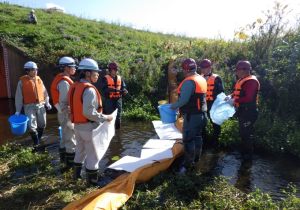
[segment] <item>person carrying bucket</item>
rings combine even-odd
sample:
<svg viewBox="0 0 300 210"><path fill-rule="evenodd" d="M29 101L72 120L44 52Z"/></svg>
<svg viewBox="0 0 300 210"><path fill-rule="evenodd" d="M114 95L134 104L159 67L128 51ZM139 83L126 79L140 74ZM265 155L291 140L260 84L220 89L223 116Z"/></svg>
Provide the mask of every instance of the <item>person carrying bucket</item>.
<svg viewBox="0 0 300 210"><path fill-rule="evenodd" d="M204 59L199 63L199 67L201 75L206 79L207 83L207 95L206 93L207 108L208 116L212 124L213 129L213 133L211 141L208 140L208 136L206 128L204 129L203 133L203 137L204 147L209 146L211 146L216 148L218 146L218 142L219 136L221 132L221 126L212 122L210 116L209 112L218 94L225 91L224 90L222 80L219 75L212 73L212 62L208 59Z"/></svg>
<svg viewBox="0 0 300 210"><path fill-rule="evenodd" d="M194 164L199 161L201 153L202 147L202 131L207 121L206 113L207 109L206 100L207 84L205 79L196 72L197 66L195 60L191 58L187 58L182 63L182 67L185 79L181 82L178 88L178 93L179 97L177 101L170 105L172 109L179 109L179 110L183 116L184 121L183 126L183 132L184 155L184 160L180 163L179 173L184 174L187 170L191 170Z"/></svg>
<svg viewBox="0 0 300 210"><path fill-rule="evenodd" d="M106 114L110 114L116 109L118 109L115 125L115 129L120 129L121 125L122 100L122 97L128 94L124 80L122 79L120 75L116 75L119 69L119 65L115 62L112 62L108 64L108 66L109 74L104 77L101 85L102 87L102 91L104 95L104 100L103 113Z"/></svg>
<svg viewBox="0 0 300 210"><path fill-rule="evenodd" d="M73 80L69 77L76 73L76 66L75 61L73 58L65 56L59 59L59 67L62 73L57 74L52 83L50 88L52 97L53 103L58 113L57 112L58 121L61 127L62 136L61 138L59 150L60 162L65 164L67 168L72 168L75 155L76 140L75 142L74 124L70 120L69 112L68 95L69 88L73 84Z"/></svg>
<svg viewBox="0 0 300 210"><path fill-rule="evenodd" d="M75 126L76 148L74 162L74 179L80 178L81 169L84 161L85 161L87 185L97 185L99 180L98 173L100 159L97 155L97 150L95 142L100 140L93 137L92 132L101 123L105 121L110 121L114 118L110 115L106 115L102 114L102 102L100 93L92 83L96 83L98 79L100 70L96 61L89 58L84 58L79 64L78 70L80 71L80 81L73 84L70 89L68 97L71 113L71 120Z"/></svg>
<svg viewBox="0 0 300 210"><path fill-rule="evenodd" d="M34 147L35 149L39 145L46 125L46 113L45 106L49 111L52 107L49 102L49 97L46 89L41 78L37 76L38 68L36 63L31 61L25 62L24 69L27 75L21 76L17 86L15 98L15 103L16 111L15 115L19 115L23 106L24 108L25 115L27 115L29 119L28 126L31 137L33 141Z"/></svg>

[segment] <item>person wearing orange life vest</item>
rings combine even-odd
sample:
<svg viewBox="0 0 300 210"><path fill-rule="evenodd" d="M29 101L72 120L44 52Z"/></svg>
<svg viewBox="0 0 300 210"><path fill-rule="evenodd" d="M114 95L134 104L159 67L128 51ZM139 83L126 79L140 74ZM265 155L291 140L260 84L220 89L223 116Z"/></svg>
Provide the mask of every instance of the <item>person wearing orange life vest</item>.
<svg viewBox="0 0 300 210"><path fill-rule="evenodd" d="M182 114L184 119L183 128L184 159L180 164L179 173L184 174L188 170L192 169L193 165L198 162L201 154L202 148L202 131L207 121L206 113L207 109L206 101L207 83L203 77L196 73L197 67L196 63L194 59L188 58L183 61L182 66L183 71L185 79L181 83L178 88L178 93L179 97L177 102L171 104L171 109L179 109Z"/></svg>
<svg viewBox="0 0 300 210"><path fill-rule="evenodd" d="M65 56L59 59L59 67L62 73L57 74L52 83L50 89L53 102L54 105L57 110L57 118L62 130L62 138L60 142L59 151L60 159L61 163L65 163L68 169L72 167L75 154L75 149L76 143L75 139L74 126L70 119L69 113L68 94L70 87L73 83L73 81L70 77L76 73L76 67L75 60L70 57Z"/></svg>
<svg viewBox="0 0 300 210"><path fill-rule="evenodd" d="M74 179L80 178L80 174L83 163L85 160L86 176L88 185L97 185L99 177L98 176L99 162L100 160L97 154L97 149L95 146L95 142L100 140L95 138L91 135L93 130L98 127L99 123L112 120L112 116L102 114L102 102L100 93L92 83L96 83L98 79L100 70L96 61L89 58L84 58L79 64L78 71L80 71L80 81L73 84L69 91L69 103L71 111L71 120L74 124L75 131L76 145L74 163Z"/></svg>
<svg viewBox="0 0 300 210"><path fill-rule="evenodd" d="M38 68L36 63L31 61L25 62L24 69L27 75L21 76L17 86L15 98L16 115L19 115L23 106L24 108L25 115L27 115L29 119L28 126L31 137L35 148L39 145L46 125L46 113L45 106L49 111L52 107L49 102L49 97L46 89L42 80L37 74Z"/></svg>
<svg viewBox="0 0 300 210"><path fill-rule="evenodd" d="M210 116L209 112L218 94L225 91L224 90L222 80L219 75L212 73L212 62L208 59L203 59L199 64L200 71L202 76L206 79L207 83L207 91L206 95L207 107L208 116L212 124L213 128L213 135L211 140L209 142L208 137L207 131L208 130L204 129L203 136L204 146L208 146L217 147L218 145L218 139L221 132L221 126L212 122Z"/></svg>
<svg viewBox="0 0 300 210"><path fill-rule="evenodd" d="M236 66L235 73L238 79L236 83L234 88L234 92L231 94L231 98L226 96L225 100L227 101L236 108L236 114L238 118L239 124L239 129L240 135L242 142L242 155L244 160L252 160L254 137L254 124L257 119L258 115L257 102L258 92L260 88L260 84L258 80L255 76L250 73L252 69L250 62L245 60L237 62Z"/></svg>
<svg viewBox="0 0 300 210"><path fill-rule="evenodd" d="M108 64L108 66L109 74L104 76L102 83L102 91L104 95L104 100L103 113L106 114L110 114L116 109L118 109L115 125L115 129L119 129L121 125L122 99L122 97L126 95L128 92L124 81L121 77L121 76L117 74L119 67L117 63L116 62L112 62Z"/></svg>

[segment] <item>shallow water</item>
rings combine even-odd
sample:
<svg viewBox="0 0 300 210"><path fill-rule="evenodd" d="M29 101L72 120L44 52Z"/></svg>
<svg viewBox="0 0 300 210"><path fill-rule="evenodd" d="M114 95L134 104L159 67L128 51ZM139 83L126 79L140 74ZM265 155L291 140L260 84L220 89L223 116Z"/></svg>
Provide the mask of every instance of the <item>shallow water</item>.
<svg viewBox="0 0 300 210"><path fill-rule="evenodd" d="M287 186L290 182L296 185L298 192L298 196L300 196L300 163L290 157L280 156L272 156L260 154L255 155L252 162L245 162L241 161L241 156L239 152L230 152L207 150L203 154L196 169L207 175L222 175L228 178L230 183L245 192L249 192L259 188L264 192L269 193L274 199L278 200L285 195L280 191ZM156 135L151 122L140 122L126 121L122 123L122 128L116 134L112 141L106 154L99 164L102 170L112 163L112 157L116 156L121 157L128 155L139 157L141 148L146 141ZM13 141L20 141L31 143L29 135L27 134L20 137L14 137L10 132L9 124L7 120L10 114L14 113L12 101L0 100L0 105L1 109L0 116L0 144ZM59 139L58 124L56 118L56 114L47 114L47 126L43 140L52 143L46 148L53 157L53 164L57 165L59 161L58 152Z"/></svg>

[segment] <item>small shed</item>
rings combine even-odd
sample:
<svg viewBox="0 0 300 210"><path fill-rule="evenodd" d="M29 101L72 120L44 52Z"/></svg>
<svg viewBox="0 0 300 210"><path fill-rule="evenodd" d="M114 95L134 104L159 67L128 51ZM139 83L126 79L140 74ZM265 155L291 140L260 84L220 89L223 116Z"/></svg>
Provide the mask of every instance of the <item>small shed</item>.
<svg viewBox="0 0 300 210"><path fill-rule="evenodd" d="M24 75L24 71L23 67L26 62L32 59L27 56L22 50L2 40L0 42L0 85L1 83L0 92L0 98L14 98L18 82L20 77ZM54 67L47 65L42 65L38 63L37 62L39 70L40 69L42 70L38 72L38 74L44 82L45 86L49 93L50 86L55 74Z"/></svg>
<svg viewBox="0 0 300 210"><path fill-rule="evenodd" d="M28 59L28 58L23 51L3 41L1 41L0 52L0 84L2 84L0 90L0 98L14 98L17 85L20 75L21 77L24 73L23 68L24 64Z"/></svg>

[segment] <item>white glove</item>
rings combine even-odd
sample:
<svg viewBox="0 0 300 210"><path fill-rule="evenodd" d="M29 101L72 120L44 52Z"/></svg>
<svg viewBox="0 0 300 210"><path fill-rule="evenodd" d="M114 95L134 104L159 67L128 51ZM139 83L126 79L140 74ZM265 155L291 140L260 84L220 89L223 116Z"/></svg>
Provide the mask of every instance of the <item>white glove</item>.
<svg viewBox="0 0 300 210"><path fill-rule="evenodd" d="M67 125L68 128L72 130L74 130L74 123L72 123L72 122L68 120L66 125Z"/></svg>
<svg viewBox="0 0 300 210"><path fill-rule="evenodd" d="M20 112L15 112L15 115L19 116L20 114Z"/></svg>
<svg viewBox="0 0 300 210"><path fill-rule="evenodd" d="M58 103L54 105L58 112L58 113L62 113L61 107L60 107L59 103Z"/></svg>
<svg viewBox="0 0 300 210"><path fill-rule="evenodd" d="M231 98L230 94L229 96L226 96L224 100L225 101L227 101L231 99Z"/></svg>
<svg viewBox="0 0 300 210"><path fill-rule="evenodd" d="M52 108L51 104L49 103L47 103L46 106L47 110L51 110Z"/></svg>
<svg viewBox="0 0 300 210"><path fill-rule="evenodd" d="M231 105L232 106L234 106L234 99L233 98L229 98L231 99L227 100L227 103Z"/></svg>

